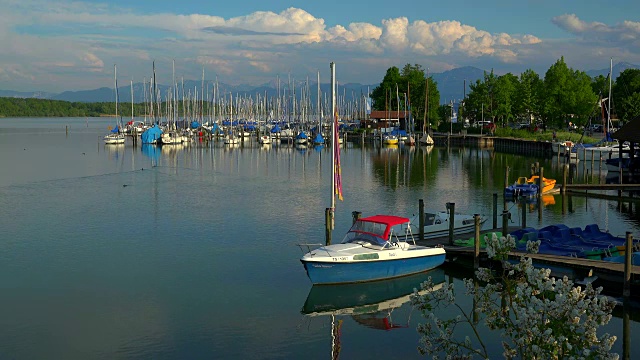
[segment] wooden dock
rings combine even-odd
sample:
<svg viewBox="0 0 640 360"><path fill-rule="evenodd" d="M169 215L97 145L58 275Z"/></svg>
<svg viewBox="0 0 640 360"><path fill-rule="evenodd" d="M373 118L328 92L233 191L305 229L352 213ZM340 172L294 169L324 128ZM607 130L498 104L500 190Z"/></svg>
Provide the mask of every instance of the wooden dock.
<svg viewBox="0 0 640 360"><path fill-rule="evenodd" d="M543 254L532 254L518 251L510 252L510 259L517 261L523 255L530 257L535 265L549 268L552 272L551 276L560 277L565 275L577 283L594 281L594 285L603 286L607 293L622 294L624 279L624 264L599 260ZM446 251L447 265L452 266L473 269L474 265L474 248L450 245L448 236L418 241L419 245L432 246L442 246ZM640 290L640 266L632 266L630 273L634 296L638 296L638 290ZM484 267L494 267L499 266L498 262L488 258L485 249L480 249L480 264ZM456 235L453 239L468 239L475 236L472 232L467 234ZM502 228L481 230L481 236L494 232L502 232ZM520 228L518 227L508 227L508 234Z"/></svg>

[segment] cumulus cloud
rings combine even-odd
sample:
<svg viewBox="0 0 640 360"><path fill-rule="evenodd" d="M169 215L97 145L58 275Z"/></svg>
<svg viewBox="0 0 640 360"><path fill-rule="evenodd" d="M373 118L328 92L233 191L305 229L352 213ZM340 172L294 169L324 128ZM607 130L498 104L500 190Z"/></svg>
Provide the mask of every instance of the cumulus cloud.
<svg viewBox="0 0 640 360"><path fill-rule="evenodd" d="M403 50L408 44L408 40L407 36L409 23L407 17L402 17L400 18L382 20L383 30L380 40L381 45L386 48L396 51Z"/></svg>
<svg viewBox="0 0 640 360"><path fill-rule="evenodd" d="M110 72L103 65L117 63L119 69L148 66L151 59L157 63L170 63L173 58L195 66L204 65L214 73L240 77L250 72L263 73L316 66L321 61L340 59L371 68L398 65L398 61L428 61L444 70L460 63L470 65L469 59L480 59L501 63L521 63L523 54L531 54L542 40L532 34L493 33L452 20L429 22L402 17L382 19L375 23L357 22L327 26L324 19L317 17L302 9L292 7L279 11L256 11L243 16L225 18L212 14L137 13L114 5L68 0L3 0L12 3L0 17L0 47L13 50L0 61L0 68L16 63L14 72L4 71L4 76L14 73L36 74L55 71L56 67L68 74L72 67L76 77L86 82L96 73ZM603 32L607 27L598 23L586 23L574 16L554 17L554 22L576 33ZM629 42L640 32L640 23L626 22L616 27L621 37L625 28Z"/></svg>
<svg viewBox="0 0 640 360"><path fill-rule="evenodd" d="M579 18L574 14L565 14L553 18L552 23L574 35L578 36L582 41L589 42L615 42L621 45L630 44L640 46L640 22L626 21L612 26L599 22L587 22Z"/></svg>

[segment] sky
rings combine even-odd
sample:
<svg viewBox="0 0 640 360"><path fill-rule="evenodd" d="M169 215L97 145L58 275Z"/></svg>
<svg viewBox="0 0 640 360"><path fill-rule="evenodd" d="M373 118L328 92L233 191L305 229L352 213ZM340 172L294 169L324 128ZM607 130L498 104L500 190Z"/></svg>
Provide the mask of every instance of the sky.
<svg viewBox="0 0 640 360"><path fill-rule="evenodd" d="M610 61L640 64L640 0L593 1L553 0L418 1L414 0L322 0L318 1L278 0L250 1L148 0L0 0L0 90L61 92L113 87L115 67L119 86L152 77L155 64L157 82L168 85L175 79L200 80L204 69L206 79L237 85L259 85L280 78L315 79L319 70L322 83L330 82L329 63L336 62L336 80L342 83L376 84L381 81L389 67L418 64L432 72L441 72L463 66L474 66L500 75L510 72L517 75L531 68L543 77L546 70L562 56L569 67L583 71L608 68Z"/></svg>

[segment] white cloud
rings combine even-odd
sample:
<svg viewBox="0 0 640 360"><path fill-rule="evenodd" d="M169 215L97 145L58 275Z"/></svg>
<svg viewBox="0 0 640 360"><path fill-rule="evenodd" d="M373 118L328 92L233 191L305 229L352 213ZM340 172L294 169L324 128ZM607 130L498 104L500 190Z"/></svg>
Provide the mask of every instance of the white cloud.
<svg viewBox="0 0 640 360"><path fill-rule="evenodd" d="M337 60L354 65L358 74L372 73L375 79L390 66L401 66L405 63L427 63L433 71L443 71L460 65L491 64L495 69L501 65L520 64L525 67L533 66L527 62L540 62L539 57L556 56L566 50L567 44L544 41L534 34L493 33L453 20L428 22L418 19L410 21L408 17L387 18L375 23L357 22L327 26L325 20L298 8L288 8L281 11L258 11L232 18L217 17L214 8L210 14L139 13L107 4L66 0L1 0L9 4L0 15L0 47L11 50L0 57L1 73L6 84L24 84L20 74L30 74L39 79L71 77L68 81L59 81L66 87L82 86L88 88L103 86L111 71L105 64L118 64L118 72L149 75L150 60L155 60L161 78L167 78L172 60L177 60L185 77L199 78L202 66L206 66L207 74L219 74L243 83L246 78L266 78L275 76L274 72L325 68L328 62ZM640 23L627 20L612 27L598 22L587 23L574 15L563 15L552 19L553 23L586 41L599 41L600 49L606 52L607 41L635 45L640 41ZM627 52L638 53L639 46L627 46ZM351 81L371 81L360 79L347 79Z"/></svg>
<svg viewBox="0 0 640 360"><path fill-rule="evenodd" d="M574 14L564 14L564 15L553 17L552 22L561 28L579 37L582 41L590 43L603 42L615 42L610 45L632 45L637 47L635 52L638 52L640 45L640 22L628 21L623 21L622 23L611 26L600 22L587 22L582 20Z"/></svg>
<svg viewBox="0 0 640 360"><path fill-rule="evenodd" d="M400 18L382 20L383 30L380 40L381 46L389 49L393 51L403 51L408 44L408 40L407 36L408 32L408 20L405 16Z"/></svg>

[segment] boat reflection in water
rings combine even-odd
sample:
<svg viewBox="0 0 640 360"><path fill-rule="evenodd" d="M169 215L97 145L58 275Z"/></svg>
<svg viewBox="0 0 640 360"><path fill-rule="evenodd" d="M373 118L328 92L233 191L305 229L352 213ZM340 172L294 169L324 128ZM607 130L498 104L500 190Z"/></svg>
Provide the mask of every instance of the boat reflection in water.
<svg viewBox="0 0 640 360"><path fill-rule="evenodd" d="M402 319L403 323L397 323L392 320L392 312L410 302L410 298L416 288L421 294L426 292L420 289L421 284L431 278L434 285L433 290L441 289L445 281L445 271L439 267L428 271L408 276L387 280L348 284L324 285L313 285L310 291L302 309L302 313L310 317L317 317L326 316L331 317L332 359L338 359L341 346L341 328L344 322L340 317L349 317L359 324L368 328L383 330L387 331L400 328L408 328L410 319Z"/></svg>
<svg viewBox="0 0 640 360"><path fill-rule="evenodd" d="M408 302L415 289L420 289L420 284L426 281L430 276L437 290L445 281L445 271L439 267L429 271L394 279L361 283L329 285L316 285L312 286L301 313L311 316L337 315L337 316L369 314L382 311L392 310Z"/></svg>
<svg viewBox="0 0 640 360"><path fill-rule="evenodd" d="M410 298L416 288L420 291L420 284L426 281L431 277L435 289L441 288L445 280L445 271L439 267L429 271L403 277L387 280L351 284L319 285L312 286L301 312L309 317L318 317L327 316L331 318L332 358L337 358L339 354L341 328L344 322L340 317L349 317L359 324L369 328L388 331L409 326L409 319L402 319L403 323L394 322L391 315L393 311L410 302Z"/></svg>

